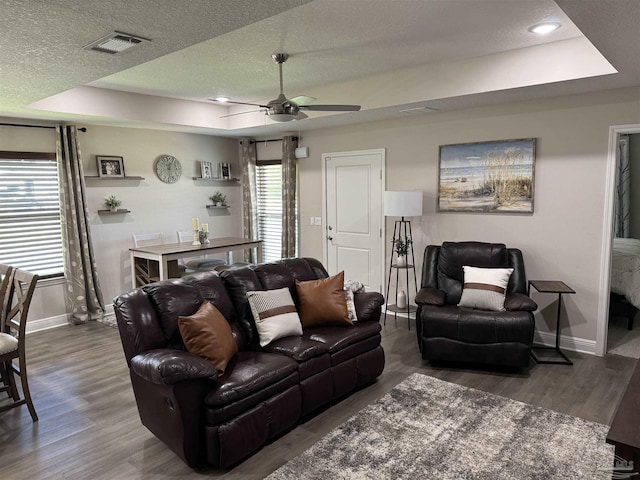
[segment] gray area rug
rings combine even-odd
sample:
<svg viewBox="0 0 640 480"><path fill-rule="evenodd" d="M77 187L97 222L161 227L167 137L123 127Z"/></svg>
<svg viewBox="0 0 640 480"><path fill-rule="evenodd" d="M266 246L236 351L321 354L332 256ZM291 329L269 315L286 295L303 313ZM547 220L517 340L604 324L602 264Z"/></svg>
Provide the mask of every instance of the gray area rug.
<svg viewBox="0 0 640 480"><path fill-rule="evenodd" d="M380 399L331 432L312 447L271 474L267 479L511 479L515 480L536 479L611 479L611 472L598 471L611 466L613 461L613 447L604 443L608 427L603 425L414 373Z"/></svg>

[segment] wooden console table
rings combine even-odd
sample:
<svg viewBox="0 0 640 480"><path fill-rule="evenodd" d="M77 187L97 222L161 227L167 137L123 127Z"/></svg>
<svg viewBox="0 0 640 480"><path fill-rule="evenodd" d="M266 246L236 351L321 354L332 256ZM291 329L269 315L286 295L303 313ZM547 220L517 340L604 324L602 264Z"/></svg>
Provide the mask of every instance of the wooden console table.
<svg viewBox="0 0 640 480"><path fill-rule="evenodd" d="M225 252L229 253L235 250L257 248L257 261L262 262L262 240L256 240L234 237L210 238L210 243L198 246L194 246L189 243L166 244L134 248L130 249L133 288L157 281L178 277L178 259L202 256L208 254Z"/></svg>

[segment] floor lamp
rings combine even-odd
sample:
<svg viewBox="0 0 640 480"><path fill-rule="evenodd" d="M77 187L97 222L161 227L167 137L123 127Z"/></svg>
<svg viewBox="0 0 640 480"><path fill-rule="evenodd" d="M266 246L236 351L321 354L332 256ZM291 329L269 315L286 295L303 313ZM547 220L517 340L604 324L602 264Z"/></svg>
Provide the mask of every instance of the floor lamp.
<svg viewBox="0 0 640 480"><path fill-rule="evenodd" d="M400 217L401 219L395 221L386 294L387 310L394 311L394 319L398 312L407 312L408 326L410 330L410 312L417 310L409 304L409 269L413 270L415 291L417 295L417 281L415 269L415 262L411 224L411 220L405 220L405 217L422 217L422 191L384 191L384 216L389 217ZM403 237L408 243L408 249L404 265L393 261L396 243ZM404 270L406 274L406 285L407 289L406 300L406 305L398 305L398 286L400 275L400 270ZM396 273L396 305L389 305L389 295L390 283L393 269ZM411 255L409 260L409 251Z"/></svg>

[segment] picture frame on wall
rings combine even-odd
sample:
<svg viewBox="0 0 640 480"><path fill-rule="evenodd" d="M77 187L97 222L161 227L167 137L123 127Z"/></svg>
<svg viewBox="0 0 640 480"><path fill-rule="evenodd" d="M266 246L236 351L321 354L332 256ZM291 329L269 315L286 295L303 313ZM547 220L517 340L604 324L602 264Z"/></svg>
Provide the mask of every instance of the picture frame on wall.
<svg viewBox="0 0 640 480"><path fill-rule="evenodd" d="M439 146L438 200L437 207L438 212L466 212L514 214L533 214L534 205L535 138L503 140Z"/></svg>
<svg viewBox="0 0 640 480"><path fill-rule="evenodd" d="M220 178L225 179L230 179L231 177L230 164L228 163L221 163L220 166Z"/></svg>
<svg viewBox="0 0 640 480"><path fill-rule="evenodd" d="M208 161L201 161L201 177L204 179L211 179L212 177L212 163Z"/></svg>
<svg viewBox="0 0 640 480"><path fill-rule="evenodd" d="M107 177L120 178L125 177L124 162L122 156L96 155L98 174L99 177Z"/></svg>

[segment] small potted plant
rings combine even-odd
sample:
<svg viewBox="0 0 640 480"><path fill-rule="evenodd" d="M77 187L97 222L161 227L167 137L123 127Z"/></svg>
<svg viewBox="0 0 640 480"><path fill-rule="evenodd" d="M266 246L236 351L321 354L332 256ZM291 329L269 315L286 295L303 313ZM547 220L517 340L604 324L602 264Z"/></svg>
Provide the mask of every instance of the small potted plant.
<svg viewBox="0 0 640 480"><path fill-rule="evenodd" d="M115 195L110 195L109 197L105 198L105 204L109 209L112 212L117 212L118 208L122 203L121 200L117 199Z"/></svg>
<svg viewBox="0 0 640 480"><path fill-rule="evenodd" d="M409 237L404 238L400 235L395 241L394 246L397 257L396 265L403 267L407 265L407 261L406 259L409 248L413 241Z"/></svg>
<svg viewBox="0 0 640 480"><path fill-rule="evenodd" d="M212 202L215 206L226 206L226 196L221 193L222 192L216 191L213 195L209 197Z"/></svg>

